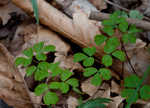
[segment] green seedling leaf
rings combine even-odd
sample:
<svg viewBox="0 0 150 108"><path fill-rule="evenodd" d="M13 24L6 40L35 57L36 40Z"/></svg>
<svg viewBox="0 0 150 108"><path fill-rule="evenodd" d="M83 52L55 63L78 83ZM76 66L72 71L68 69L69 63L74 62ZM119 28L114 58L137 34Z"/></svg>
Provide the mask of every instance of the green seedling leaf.
<svg viewBox="0 0 150 108"><path fill-rule="evenodd" d="M50 89L60 89L61 85L61 83L59 82L51 82L49 86Z"/></svg>
<svg viewBox="0 0 150 108"><path fill-rule="evenodd" d="M135 25L131 25L129 28L128 33L132 34L133 32L133 34L136 33L143 31L139 29L137 29Z"/></svg>
<svg viewBox="0 0 150 108"><path fill-rule="evenodd" d="M123 42L126 43L130 42L131 43L135 43L136 41L136 36L135 38L134 34L124 34L122 38Z"/></svg>
<svg viewBox="0 0 150 108"><path fill-rule="evenodd" d="M73 90L74 91L79 94L83 94L78 88L74 87L72 88Z"/></svg>
<svg viewBox="0 0 150 108"><path fill-rule="evenodd" d="M135 75L131 75L131 76L125 78L124 83L125 88L126 87L130 87L135 88L137 87L141 79Z"/></svg>
<svg viewBox="0 0 150 108"><path fill-rule="evenodd" d="M59 67L59 62L55 62L57 63L50 63L49 68L52 73L51 76L54 77L58 75L64 71Z"/></svg>
<svg viewBox="0 0 150 108"><path fill-rule="evenodd" d="M24 67L26 67L32 63L32 58L31 58L26 59L25 57L23 64Z"/></svg>
<svg viewBox="0 0 150 108"><path fill-rule="evenodd" d="M40 62L37 67L42 70L48 70L50 65L48 62Z"/></svg>
<svg viewBox="0 0 150 108"><path fill-rule="evenodd" d="M32 6L33 7L34 15L36 19L36 23L39 24L39 16L38 9L37 0L31 0Z"/></svg>
<svg viewBox="0 0 150 108"><path fill-rule="evenodd" d="M95 54L96 50L96 48L94 47L90 47L92 48L89 47L87 48L83 48L83 52L85 53L89 56L93 56Z"/></svg>
<svg viewBox="0 0 150 108"><path fill-rule="evenodd" d="M127 99L125 100L128 102L129 102L129 98L131 98L135 92L135 95L133 99L132 98L132 103L137 101L138 99L138 94L135 89L125 89L121 92L121 96Z"/></svg>
<svg viewBox="0 0 150 108"><path fill-rule="evenodd" d="M144 100L149 100L150 98L150 86L148 85L144 85L140 90L140 97Z"/></svg>
<svg viewBox="0 0 150 108"><path fill-rule="evenodd" d="M122 32L126 32L128 28L128 22L126 21L122 22L119 24L119 30Z"/></svg>
<svg viewBox="0 0 150 108"><path fill-rule="evenodd" d="M55 52L56 47L53 45L47 45L46 47L45 45L43 51L46 52Z"/></svg>
<svg viewBox="0 0 150 108"><path fill-rule="evenodd" d="M106 45L104 47L104 52L108 54L112 53L115 49L116 51L116 49L120 44L120 43L117 37L111 37L113 38L109 38L106 42Z"/></svg>
<svg viewBox="0 0 150 108"><path fill-rule="evenodd" d="M143 16L139 11L135 10L131 10L129 14L130 19L131 18L138 19L143 19Z"/></svg>
<svg viewBox="0 0 150 108"><path fill-rule="evenodd" d="M36 81L40 81L44 79L49 76L49 75L48 71L43 70L39 70L39 68L35 73L34 77Z"/></svg>
<svg viewBox="0 0 150 108"><path fill-rule="evenodd" d="M86 67L91 66L94 64L94 58L93 57L89 57L83 61L83 65Z"/></svg>
<svg viewBox="0 0 150 108"><path fill-rule="evenodd" d="M26 72L27 77L31 76L33 73L34 72L36 71L36 67L34 66L29 66L31 67L27 67Z"/></svg>
<svg viewBox="0 0 150 108"><path fill-rule="evenodd" d="M104 26L103 31L110 36L112 36L114 34L114 30L113 27L109 26L106 27L105 28Z"/></svg>
<svg viewBox="0 0 150 108"><path fill-rule="evenodd" d="M85 54L81 53L76 53L74 56L74 62L79 62L86 59L87 58L88 58Z"/></svg>
<svg viewBox="0 0 150 108"><path fill-rule="evenodd" d="M47 57L46 55L42 53L38 53L36 56L36 59L39 61L44 61L48 58Z"/></svg>
<svg viewBox="0 0 150 108"><path fill-rule="evenodd" d="M90 68L85 68L84 71L83 75L86 77L89 77L93 75L97 72L97 69L93 67L88 67Z"/></svg>
<svg viewBox="0 0 150 108"><path fill-rule="evenodd" d="M15 61L16 66L18 66L22 64L23 65L24 64L24 60L27 58L22 57L18 57Z"/></svg>
<svg viewBox="0 0 150 108"><path fill-rule="evenodd" d="M101 77L100 79L100 74L98 73L96 74L92 77L91 82L93 85L97 86L101 85L102 81Z"/></svg>
<svg viewBox="0 0 150 108"><path fill-rule="evenodd" d="M25 50L24 49L23 54L28 57L33 57L33 52L32 48L29 48Z"/></svg>
<svg viewBox="0 0 150 108"><path fill-rule="evenodd" d="M96 44L96 45L100 45L104 43L107 39L107 37L103 35L96 35L94 39Z"/></svg>
<svg viewBox="0 0 150 108"><path fill-rule="evenodd" d="M40 53L42 50L44 46L44 42L40 42L38 43L33 46L33 50L37 53Z"/></svg>
<svg viewBox="0 0 150 108"><path fill-rule="evenodd" d="M56 93L52 92L47 92L43 99L44 99L44 102L46 105L55 104L57 103L59 99Z"/></svg>
<svg viewBox="0 0 150 108"><path fill-rule="evenodd" d="M125 62L125 56L126 56L124 52L119 50L116 51L111 54L118 59L123 62L124 60Z"/></svg>
<svg viewBox="0 0 150 108"><path fill-rule="evenodd" d="M128 18L128 14L126 12L122 11L120 17L127 18Z"/></svg>
<svg viewBox="0 0 150 108"><path fill-rule="evenodd" d="M104 55L102 58L102 64L103 64L107 67L111 66L112 64L112 57L109 55Z"/></svg>
<svg viewBox="0 0 150 108"><path fill-rule="evenodd" d="M104 80L110 80L111 76L111 71L108 69L104 68L100 68L100 70L99 71L102 76Z"/></svg>
<svg viewBox="0 0 150 108"><path fill-rule="evenodd" d="M68 70L63 70L63 71L60 76L62 81L65 81L73 75L73 72L71 72Z"/></svg>
<svg viewBox="0 0 150 108"><path fill-rule="evenodd" d="M79 85L79 81L77 79L73 78L70 79L65 82L73 87L78 87Z"/></svg>
<svg viewBox="0 0 150 108"><path fill-rule="evenodd" d="M39 96L48 90L48 85L43 83L41 84L36 87L34 92L36 96Z"/></svg>
<svg viewBox="0 0 150 108"><path fill-rule="evenodd" d="M61 92L63 93L67 93L69 90L69 85L66 83L62 82L60 88Z"/></svg>

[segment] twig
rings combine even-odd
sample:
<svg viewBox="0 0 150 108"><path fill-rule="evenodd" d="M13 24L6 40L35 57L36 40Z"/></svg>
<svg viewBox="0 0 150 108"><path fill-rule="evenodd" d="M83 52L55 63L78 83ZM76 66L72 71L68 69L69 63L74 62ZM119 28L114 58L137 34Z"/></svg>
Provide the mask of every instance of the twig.
<svg viewBox="0 0 150 108"><path fill-rule="evenodd" d="M105 0L105 2L118 8L123 10L127 12L130 12L130 10L126 8L122 7L119 5L112 2L108 0ZM150 18L145 16L144 15L144 19L148 21L150 21Z"/></svg>

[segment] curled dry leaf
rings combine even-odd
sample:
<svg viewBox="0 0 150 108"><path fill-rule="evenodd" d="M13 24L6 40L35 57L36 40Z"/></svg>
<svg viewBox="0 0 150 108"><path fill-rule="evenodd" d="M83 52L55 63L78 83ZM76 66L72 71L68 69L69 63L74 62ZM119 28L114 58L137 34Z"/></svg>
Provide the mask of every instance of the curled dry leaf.
<svg viewBox="0 0 150 108"><path fill-rule="evenodd" d="M26 103L26 101L30 102L30 99L28 94L25 88L25 85L24 85L22 77L18 70L15 67L13 61L13 56L10 55L10 54L5 47L1 44L0 45L0 68L1 66L0 71L0 98L4 100L5 102L11 106L15 107L16 108L33 108L32 105L33 104Z"/></svg>

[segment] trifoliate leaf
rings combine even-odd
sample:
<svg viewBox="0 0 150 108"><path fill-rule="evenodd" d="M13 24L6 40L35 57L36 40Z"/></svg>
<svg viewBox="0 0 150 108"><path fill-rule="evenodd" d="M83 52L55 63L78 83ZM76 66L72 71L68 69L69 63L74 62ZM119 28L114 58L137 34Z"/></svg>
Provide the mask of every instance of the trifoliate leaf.
<svg viewBox="0 0 150 108"><path fill-rule="evenodd" d="M44 62L47 58L47 56L46 55L42 53L38 53L36 56L36 59L40 61L43 60Z"/></svg>
<svg viewBox="0 0 150 108"><path fill-rule="evenodd" d="M37 67L42 70L48 70L50 65L48 62L40 62Z"/></svg>
<svg viewBox="0 0 150 108"><path fill-rule="evenodd" d="M44 46L43 51L46 52L55 52L56 47L53 45L46 45L48 46Z"/></svg>
<svg viewBox="0 0 150 108"><path fill-rule="evenodd" d="M44 79L49 76L49 75L48 71L43 70L39 70L39 68L35 73L34 78L36 79L34 80L40 81Z"/></svg>
<svg viewBox="0 0 150 108"><path fill-rule="evenodd" d="M112 53L115 49L116 51L116 49L120 44L120 43L117 37L111 37L113 38L109 38L106 42L106 45L104 47L104 52L108 54Z"/></svg>
<svg viewBox="0 0 150 108"><path fill-rule="evenodd" d="M115 22L113 20L109 19L107 20L103 20L102 23L103 26L111 26L115 25Z"/></svg>
<svg viewBox="0 0 150 108"><path fill-rule="evenodd" d="M26 59L25 57L23 64L24 67L26 67L32 63L32 58L31 58Z"/></svg>
<svg viewBox="0 0 150 108"><path fill-rule="evenodd" d="M132 102L136 102L138 99L138 94L135 89L125 89L121 92L121 96L125 98L126 98L127 104L130 100L128 99L133 98L132 101ZM135 96L134 97L134 95L135 95Z"/></svg>
<svg viewBox="0 0 150 108"><path fill-rule="evenodd" d="M112 36L114 34L114 30L113 27L109 26L106 27L105 28L104 26L103 31L110 36Z"/></svg>
<svg viewBox="0 0 150 108"><path fill-rule="evenodd" d="M45 104L48 105L52 104L56 104L57 103L59 99L56 93L52 92L47 92L43 99Z"/></svg>
<svg viewBox="0 0 150 108"><path fill-rule="evenodd" d="M126 21L122 22L119 24L119 30L122 32L126 32L128 28L128 22Z"/></svg>
<svg viewBox="0 0 150 108"><path fill-rule="evenodd" d="M109 55L104 55L102 58L102 64L103 64L107 67L111 66L112 64L112 57Z"/></svg>
<svg viewBox="0 0 150 108"><path fill-rule="evenodd" d="M118 59L123 62L124 60L125 62L125 56L126 56L124 52L119 50L116 51L111 54Z"/></svg>
<svg viewBox="0 0 150 108"><path fill-rule="evenodd" d="M50 89L60 89L61 85L61 82L51 82L49 86Z"/></svg>
<svg viewBox="0 0 150 108"><path fill-rule="evenodd" d="M41 84L36 87L34 92L36 96L40 96L42 94L46 91L48 90L48 85L43 83Z"/></svg>
<svg viewBox="0 0 150 108"><path fill-rule="evenodd" d="M128 32L128 33L132 34L133 33L137 33L143 31L139 29L137 29L135 25L130 25Z"/></svg>
<svg viewBox="0 0 150 108"><path fill-rule="evenodd" d="M66 69L65 71L64 69L60 76L61 80L64 81L71 77L73 74L74 73L70 71Z"/></svg>
<svg viewBox="0 0 150 108"><path fill-rule="evenodd" d="M120 17L127 18L128 18L128 14L126 12L122 11Z"/></svg>
<svg viewBox="0 0 150 108"><path fill-rule="evenodd" d="M73 87L78 87L79 85L79 81L77 79L73 78L70 79L65 82Z"/></svg>
<svg viewBox="0 0 150 108"><path fill-rule="evenodd" d="M129 87L136 88L140 82L140 78L135 75L131 75L131 76L125 78L124 82L124 86L127 87Z"/></svg>
<svg viewBox="0 0 150 108"><path fill-rule="evenodd" d="M95 40L96 45L100 45L106 41L107 39L107 37L103 35L96 35L94 40Z"/></svg>
<svg viewBox="0 0 150 108"><path fill-rule="evenodd" d="M101 77L100 79L100 74L98 73L96 74L92 77L91 82L93 85L97 86L101 85L102 81Z"/></svg>
<svg viewBox="0 0 150 108"><path fill-rule="evenodd" d="M69 90L69 85L66 83L62 82L60 88L61 92L63 93L67 93Z"/></svg>
<svg viewBox="0 0 150 108"><path fill-rule="evenodd" d="M148 85L144 85L140 90L140 97L145 100L149 100L150 98L150 86Z"/></svg>
<svg viewBox="0 0 150 108"><path fill-rule="evenodd" d="M111 77L111 71L108 69L104 68L100 68L100 70L99 71L102 76L104 80L109 80Z"/></svg>
<svg viewBox="0 0 150 108"><path fill-rule="evenodd" d="M94 64L94 58L93 57L89 57L83 61L83 65L86 67L91 66Z"/></svg>
<svg viewBox="0 0 150 108"><path fill-rule="evenodd" d="M119 17L117 21L117 24L120 24L126 22L126 19L123 17Z"/></svg>
<svg viewBox="0 0 150 108"><path fill-rule="evenodd" d="M58 75L64 71L59 67L59 62L56 63L50 63L49 68L52 73L51 76L54 77Z"/></svg>
<svg viewBox="0 0 150 108"><path fill-rule="evenodd" d="M97 72L97 69L93 67L88 67L90 68L85 68L84 71L83 75L86 77L89 77Z"/></svg>
<svg viewBox="0 0 150 108"><path fill-rule="evenodd" d="M88 57L84 54L82 53L76 53L74 56L74 62L79 62L87 58Z"/></svg>
<svg viewBox="0 0 150 108"><path fill-rule="evenodd" d="M35 66L31 66L26 69L26 73L27 77L31 76L36 69L36 67Z"/></svg>
<svg viewBox="0 0 150 108"><path fill-rule="evenodd" d="M89 47L87 48L83 48L83 52L85 53L89 56L93 56L95 54L96 50L96 48L94 47L90 47L92 48Z"/></svg>
<svg viewBox="0 0 150 108"><path fill-rule="evenodd" d="M25 58L23 57L18 57L15 61L16 66L18 66L22 64L23 66Z"/></svg>
<svg viewBox="0 0 150 108"><path fill-rule="evenodd" d="M36 44L33 46L34 51L37 53L41 52L44 46L44 42L40 42Z"/></svg>
<svg viewBox="0 0 150 108"><path fill-rule="evenodd" d="M131 18L138 19L142 19L143 17L143 16L139 11L135 10L131 10L129 14L130 19Z"/></svg>
<svg viewBox="0 0 150 108"><path fill-rule="evenodd" d="M23 54L28 57L32 57L33 56L33 52L32 48L29 48L25 50L24 49Z"/></svg>

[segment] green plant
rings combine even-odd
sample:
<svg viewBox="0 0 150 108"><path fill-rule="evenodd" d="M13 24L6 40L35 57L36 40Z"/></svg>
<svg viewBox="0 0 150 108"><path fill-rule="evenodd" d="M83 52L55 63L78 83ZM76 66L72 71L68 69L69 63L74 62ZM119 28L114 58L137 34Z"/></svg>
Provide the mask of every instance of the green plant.
<svg viewBox="0 0 150 108"><path fill-rule="evenodd" d="M108 103L113 100L105 98L95 98L97 99L92 99L87 101L84 103L83 103L76 108L106 108L106 105L103 103Z"/></svg>
<svg viewBox="0 0 150 108"><path fill-rule="evenodd" d="M36 44L34 46L23 51L23 55L24 53L25 57L18 57L15 62L16 66L23 65L21 66L26 67L26 75L29 76L34 75L34 79L37 81L43 81L44 79L48 79L51 77L52 79L58 77L60 78L60 82L55 81L48 83L50 84L44 83L39 84L37 87L36 87L34 92L37 96L44 95L43 99L45 104L49 105L51 104L55 104L57 103L59 99L56 93L51 90L59 90L64 94L68 92L71 86L74 91L80 93L79 88L78 90L79 82L76 78L72 78L73 72L68 71L70 70L60 68L58 62L54 63L45 62L50 58L47 58L46 53L53 52L55 52L55 46L51 45L44 45L44 42L40 42ZM33 63L34 62L36 63Z"/></svg>
<svg viewBox="0 0 150 108"><path fill-rule="evenodd" d="M39 18L38 9L37 0L31 0L32 5L34 13L34 15L36 19L36 23L39 24Z"/></svg>
<svg viewBox="0 0 150 108"><path fill-rule="evenodd" d="M148 76L150 73L150 65L144 73L143 77L141 78L139 78L139 77L135 75L131 75L131 76L125 78L124 83L124 87L125 87L121 93L122 97L126 98L126 100L128 104L127 103L126 108L130 108L131 104L134 103L140 98L144 100L149 100L150 98L150 86L148 85L142 85L144 81Z"/></svg>

